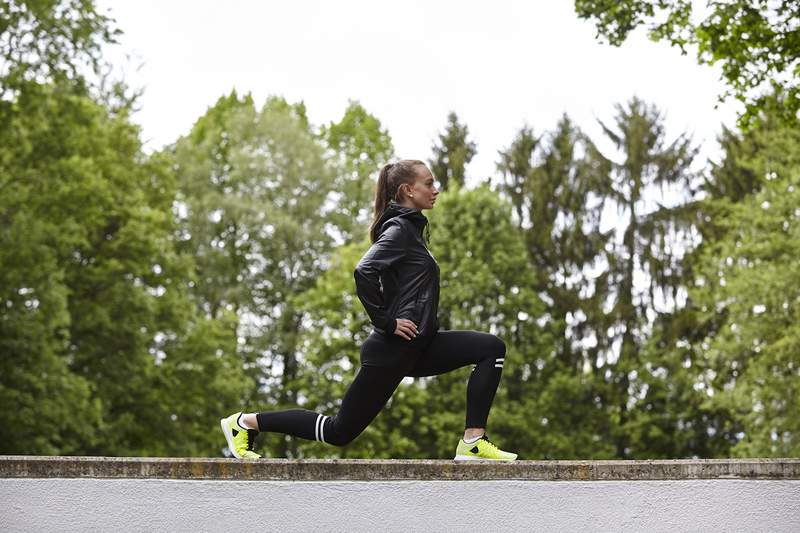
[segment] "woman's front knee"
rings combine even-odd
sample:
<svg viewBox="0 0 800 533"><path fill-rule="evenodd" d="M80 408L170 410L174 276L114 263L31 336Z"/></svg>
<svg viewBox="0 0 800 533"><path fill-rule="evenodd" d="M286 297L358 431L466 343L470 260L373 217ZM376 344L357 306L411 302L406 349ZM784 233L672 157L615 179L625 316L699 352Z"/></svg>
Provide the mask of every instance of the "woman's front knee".
<svg viewBox="0 0 800 533"><path fill-rule="evenodd" d="M504 357L507 349L506 344L499 336L493 335L492 350L496 357Z"/></svg>

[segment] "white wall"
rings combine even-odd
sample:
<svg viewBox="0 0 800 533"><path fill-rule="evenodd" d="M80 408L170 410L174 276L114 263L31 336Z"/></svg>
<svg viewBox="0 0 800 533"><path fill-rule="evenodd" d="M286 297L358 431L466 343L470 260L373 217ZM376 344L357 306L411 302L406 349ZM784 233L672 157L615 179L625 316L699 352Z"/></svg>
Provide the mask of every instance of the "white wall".
<svg viewBox="0 0 800 533"><path fill-rule="evenodd" d="M153 479L38 479L0 479L0 531L231 531L243 528L247 531L448 531L492 533L498 531L731 531L800 532L800 480L703 479L664 481L410 481L196 481Z"/></svg>

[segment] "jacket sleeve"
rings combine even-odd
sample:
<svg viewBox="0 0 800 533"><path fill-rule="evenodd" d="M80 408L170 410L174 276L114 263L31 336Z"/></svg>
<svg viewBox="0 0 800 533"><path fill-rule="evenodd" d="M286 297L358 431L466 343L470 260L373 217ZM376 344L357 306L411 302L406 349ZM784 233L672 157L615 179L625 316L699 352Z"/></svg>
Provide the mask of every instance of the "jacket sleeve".
<svg viewBox="0 0 800 533"><path fill-rule="evenodd" d="M354 274L357 295L368 314L374 326L391 334L396 331L396 318L388 316L383 296L380 287L380 274L405 257L407 249L407 243L405 231L399 223L394 223L389 226L372 245L360 260L355 269Z"/></svg>

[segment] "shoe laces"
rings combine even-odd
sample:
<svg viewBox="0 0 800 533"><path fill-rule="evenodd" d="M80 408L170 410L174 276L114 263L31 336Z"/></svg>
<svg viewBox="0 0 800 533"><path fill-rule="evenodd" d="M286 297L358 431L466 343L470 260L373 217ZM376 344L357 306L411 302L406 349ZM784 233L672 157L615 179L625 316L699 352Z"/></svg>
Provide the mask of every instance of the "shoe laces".
<svg viewBox="0 0 800 533"><path fill-rule="evenodd" d="M500 451L499 447L493 443L489 440L485 433L481 436L481 440L484 440L487 444L489 446L495 450Z"/></svg>
<svg viewBox="0 0 800 533"><path fill-rule="evenodd" d="M254 440L258 433L256 430L248 429L247 430L247 448L245 448L249 451L254 451Z"/></svg>

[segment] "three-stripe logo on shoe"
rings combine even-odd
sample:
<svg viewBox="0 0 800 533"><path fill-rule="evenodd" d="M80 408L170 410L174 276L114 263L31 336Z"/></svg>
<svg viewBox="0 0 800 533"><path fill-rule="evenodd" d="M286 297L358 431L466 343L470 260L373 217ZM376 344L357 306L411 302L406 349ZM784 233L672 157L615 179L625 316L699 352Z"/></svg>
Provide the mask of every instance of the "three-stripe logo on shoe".
<svg viewBox="0 0 800 533"><path fill-rule="evenodd" d="M495 367L498 368L503 368L503 365L505 357L500 357L495 359Z"/></svg>

